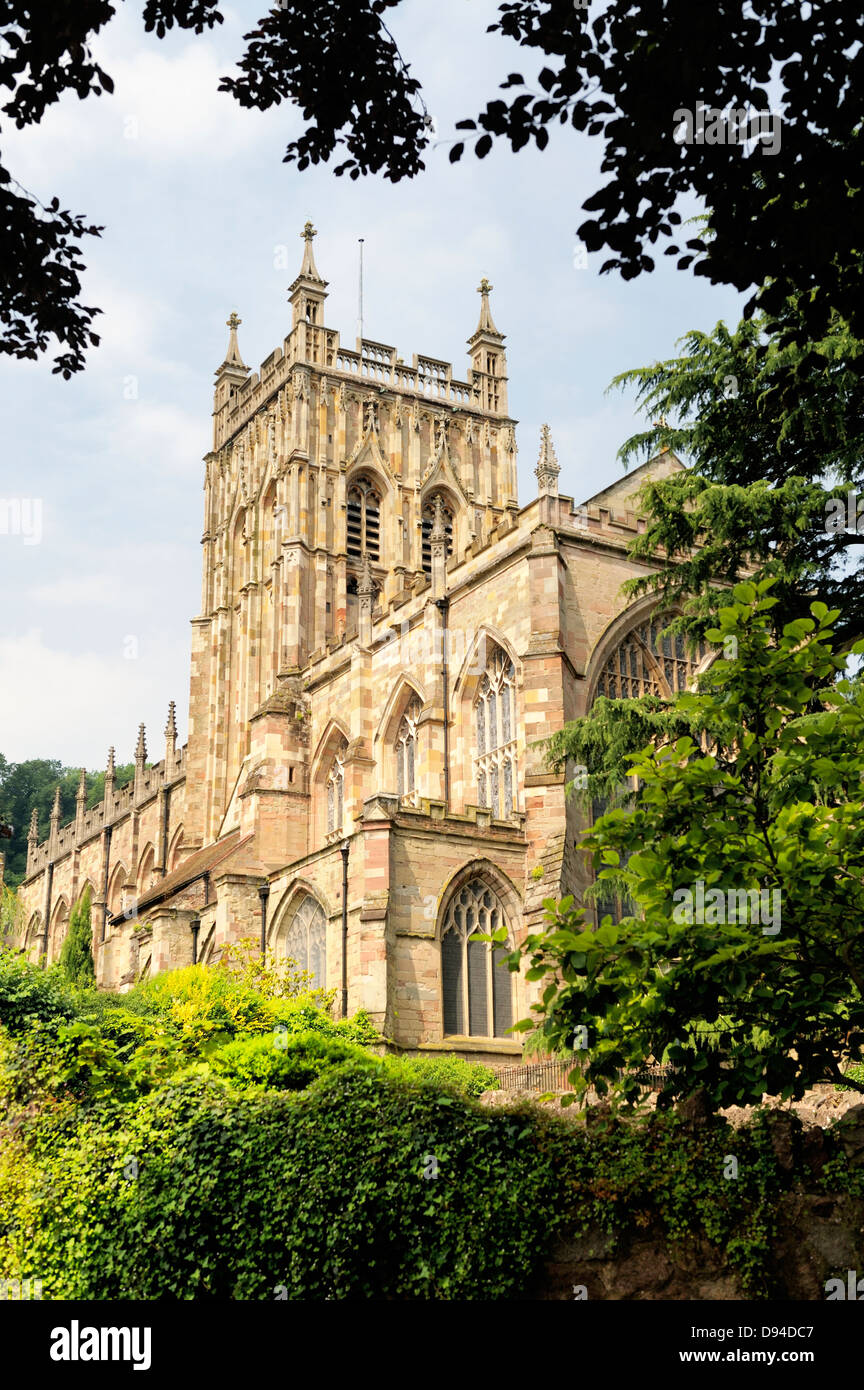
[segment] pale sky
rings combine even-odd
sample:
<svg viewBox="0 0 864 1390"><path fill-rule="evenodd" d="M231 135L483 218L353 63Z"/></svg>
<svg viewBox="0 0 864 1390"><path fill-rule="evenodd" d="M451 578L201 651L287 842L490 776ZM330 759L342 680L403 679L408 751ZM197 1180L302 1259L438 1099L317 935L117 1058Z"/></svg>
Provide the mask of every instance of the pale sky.
<svg viewBox="0 0 864 1390"><path fill-rule="evenodd" d="M116 83L113 96L63 99L35 129L3 132L4 163L27 189L105 226L86 246L83 302L103 308L86 370L67 383L51 373L51 355L35 364L0 357L3 416L0 499L26 499L20 534L0 534L0 582L5 599L0 637L0 751L13 761L44 756L99 770L112 743L119 761L131 760L139 721L146 722L151 756L161 758L167 703L175 698L181 739L187 735L189 621L199 610L204 454L210 446L213 373L225 354L229 311L241 314L240 347L253 371L282 341L291 323L285 289L300 268L302 223L314 220L317 268L330 285L324 320L352 347L357 333L357 238L365 238L365 336L394 345L408 362L415 351L451 361L460 380L468 370L466 340L477 324L479 278L491 279L493 317L507 339L510 412L516 417L521 503L532 498L541 424L549 422L561 467L560 490L582 500L621 475L615 451L637 425L631 399L603 395L614 373L671 355L682 333L739 318L742 299L663 262L659 270L628 283L598 272L602 254L578 269L576 235L583 200L597 188L601 147L586 136L556 127L546 152L494 150L486 159L448 163L455 120L476 114L510 70L534 73L542 64L507 40L484 33L497 10L490 0L411 0L387 21L418 78L442 144L428 156L426 174L396 186L379 177L349 181L322 167L301 172L281 159L301 123L289 106L264 114L245 111L217 89L265 1L240 0L214 35L175 34L162 41L144 33L138 7L124 9L92 47Z"/></svg>

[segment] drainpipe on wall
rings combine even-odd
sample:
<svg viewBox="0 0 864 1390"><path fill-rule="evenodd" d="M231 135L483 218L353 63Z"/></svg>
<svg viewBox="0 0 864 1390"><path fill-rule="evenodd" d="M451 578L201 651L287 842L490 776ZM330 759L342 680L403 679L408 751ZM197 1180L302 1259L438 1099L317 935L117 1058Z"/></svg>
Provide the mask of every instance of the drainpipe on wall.
<svg viewBox="0 0 864 1390"><path fill-rule="evenodd" d="M198 959L198 942L200 927L200 918L193 918L190 925L192 936L192 964L196 966Z"/></svg>
<svg viewBox="0 0 864 1390"><path fill-rule="evenodd" d="M258 892L259 897L261 918L260 933L260 952L262 965L266 962L266 957L267 908L270 889L269 883L260 886Z"/></svg>
<svg viewBox="0 0 864 1390"><path fill-rule="evenodd" d="M348 884L348 864L350 848L350 841L346 839L339 848L342 856L342 1018L348 1018L348 982L347 963L348 941L348 914L347 910Z"/></svg>
<svg viewBox="0 0 864 1390"><path fill-rule="evenodd" d="M103 879L103 915L101 929L101 942L104 943L106 936L106 928L108 916L108 891L109 869L112 826L105 827L105 865Z"/></svg>
<svg viewBox="0 0 864 1390"><path fill-rule="evenodd" d="M41 962L43 969L47 967L50 917L52 896L54 866L53 861L49 861L47 872L45 917L45 924L42 936L42 943Z"/></svg>
<svg viewBox="0 0 864 1390"><path fill-rule="evenodd" d="M162 872L161 877L164 878L168 872L167 865L169 830L169 794L167 788L162 788Z"/></svg>
<svg viewBox="0 0 864 1390"><path fill-rule="evenodd" d="M448 624L449 598L444 597L436 600L436 605L442 617L442 672L443 694L444 736L444 791L445 809L448 813L450 809L450 772L449 749L449 695L448 642L449 635Z"/></svg>

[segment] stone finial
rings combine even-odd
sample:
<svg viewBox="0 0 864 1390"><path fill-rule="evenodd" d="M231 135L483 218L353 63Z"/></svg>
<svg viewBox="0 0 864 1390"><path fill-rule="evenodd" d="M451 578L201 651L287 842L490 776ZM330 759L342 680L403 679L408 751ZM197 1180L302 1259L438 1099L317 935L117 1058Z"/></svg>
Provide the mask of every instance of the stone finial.
<svg viewBox="0 0 864 1390"><path fill-rule="evenodd" d="M357 583L358 603L358 640L362 649L369 646L372 636L372 610L377 586L374 579L368 554L364 553L361 565L361 572Z"/></svg>
<svg viewBox="0 0 864 1390"><path fill-rule="evenodd" d="M372 573L371 565L368 554L364 554L361 567L361 572L358 581L357 590L358 596L371 598L376 592L377 586Z"/></svg>
<svg viewBox="0 0 864 1390"><path fill-rule="evenodd" d="M558 489L558 477L560 473L560 467L558 463L548 424L543 424L541 431L541 440L540 451L535 471L538 481L538 489L541 494L556 494Z"/></svg>
<svg viewBox="0 0 864 1390"><path fill-rule="evenodd" d="M177 728L175 714L175 704L173 700L169 702L167 723L165 729L165 777L169 780L172 770L172 765L176 756Z"/></svg>
<svg viewBox="0 0 864 1390"><path fill-rule="evenodd" d="M487 278L483 276L477 290L481 295L481 306L479 322L475 333L488 333L498 337L502 337L493 320L489 300L489 296L493 288Z"/></svg>
<svg viewBox="0 0 864 1390"><path fill-rule="evenodd" d="M138 730L138 737L135 752L135 761L136 767L142 767L146 761L147 757L147 750L145 732L145 724L141 723Z"/></svg>
<svg viewBox="0 0 864 1390"><path fill-rule="evenodd" d="M301 236L304 240L304 248L303 259L300 272L300 277L323 283L315 263L312 242L317 233L311 221L307 220Z"/></svg>
<svg viewBox="0 0 864 1390"><path fill-rule="evenodd" d="M115 782L115 750L112 745L108 751L108 756L104 784L104 794L103 798L106 808L105 812L106 816L110 815L114 792Z"/></svg>
<svg viewBox="0 0 864 1390"><path fill-rule="evenodd" d="M241 356L237 337L237 329L242 321L233 310L226 323L230 331L228 348L225 359L217 371L217 376L226 371L241 375L247 374L249 369L244 363Z"/></svg>
<svg viewBox="0 0 864 1390"><path fill-rule="evenodd" d="M441 495L437 494L434 499L434 509L433 522L430 534L430 542L435 543L441 543L446 542L446 520Z"/></svg>
<svg viewBox="0 0 864 1390"><path fill-rule="evenodd" d="M50 817L52 829L56 829L59 825L61 813L60 788L59 783L55 790L54 800L52 806Z"/></svg>
<svg viewBox="0 0 864 1390"><path fill-rule="evenodd" d="M38 814L36 807L32 807L31 816L28 834L28 844L37 844L39 835Z"/></svg>
<svg viewBox="0 0 864 1390"><path fill-rule="evenodd" d="M436 600L444 597L446 585L447 541L447 519L441 495L437 494L434 498L434 509L432 525L429 538L431 550L431 596Z"/></svg>
<svg viewBox="0 0 864 1390"><path fill-rule="evenodd" d="M81 768L76 797L76 805L75 826L76 842L79 842L83 832L84 820L86 812L87 788L86 770Z"/></svg>

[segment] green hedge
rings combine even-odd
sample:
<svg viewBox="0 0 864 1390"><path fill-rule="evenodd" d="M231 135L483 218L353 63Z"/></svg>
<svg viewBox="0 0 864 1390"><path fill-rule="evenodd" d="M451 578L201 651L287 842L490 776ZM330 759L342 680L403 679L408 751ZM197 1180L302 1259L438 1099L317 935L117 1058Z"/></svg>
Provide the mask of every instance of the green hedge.
<svg viewBox="0 0 864 1390"><path fill-rule="evenodd" d="M559 1229L571 1236L604 1231L613 1241L655 1224L670 1243L702 1237L721 1250L751 1296L772 1296L771 1245L781 1198L806 1176L807 1189L864 1194L864 1165L855 1165L831 1139L819 1178L805 1168L800 1150L792 1167L776 1154L767 1118L736 1132L720 1123L691 1129L674 1115L587 1128L528 1105L485 1109L465 1093L488 1084L490 1073L458 1059L377 1057L306 999L248 999L215 970L110 1001L64 996L51 976L0 959L5 1027L0 1027L0 1278L41 1278L45 1298L505 1299L523 1297L539 1273ZM725 1177L730 1155L739 1161L736 1180ZM369 1029L368 1019L347 1021L358 1033ZM196 1023L189 1000L204 1007Z"/></svg>
<svg viewBox="0 0 864 1390"><path fill-rule="evenodd" d="M190 1077L135 1102L74 1120L71 1106L15 1142L0 1157L0 1247L10 1268L39 1271L46 1298L273 1298L281 1288L288 1298L499 1298L515 1292L534 1269L554 1220L557 1192L555 1165L524 1116L484 1111L430 1085L413 1085L350 1063L331 1071L304 1094L236 1093L223 1081Z"/></svg>

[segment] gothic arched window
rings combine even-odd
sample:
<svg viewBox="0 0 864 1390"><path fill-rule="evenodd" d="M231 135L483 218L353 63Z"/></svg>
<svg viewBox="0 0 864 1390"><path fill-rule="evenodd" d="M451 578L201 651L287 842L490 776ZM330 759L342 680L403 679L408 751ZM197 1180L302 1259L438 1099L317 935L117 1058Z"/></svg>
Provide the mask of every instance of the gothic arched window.
<svg viewBox="0 0 864 1390"><path fill-rule="evenodd" d="M517 804L517 781L515 671L511 659L499 648L494 647L479 686L475 703L475 773L479 806L491 809L494 818L505 819L511 815Z"/></svg>
<svg viewBox="0 0 864 1390"><path fill-rule="evenodd" d="M708 651L707 645L701 642L689 652L682 634L660 635L672 616L660 617L656 612L631 631L607 659L598 679L595 695L611 698L634 698L648 694L669 697L690 687L699 666Z"/></svg>
<svg viewBox="0 0 864 1390"><path fill-rule="evenodd" d="M417 739L417 724L422 708L419 698L414 698L404 712L396 734L395 747L397 766L397 790L400 797L411 796L415 790Z"/></svg>
<svg viewBox="0 0 864 1390"><path fill-rule="evenodd" d="M343 822L344 790L344 759L347 745L344 741L335 754L326 779L327 791L327 827L328 833L341 830Z"/></svg>
<svg viewBox="0 0 864 1390"><path fill-rule="evenodd" d="M431 536L435 519L435 506L436 496L434 495L425 502L422 512L421 524L422 538L422 568L425 574L431 576ZM438 494L441 498L444 527L446 539L446 557L451 558L453 551L453 529L454 521L452 508L442 494Z"/></svg>
<svg viewBox="0 0 864 1390"><path fill-rule="evenodd" d="M347 493L347 531L346 548L348 556L360 559L365 553L372 562L380 559L380 497L370 481L362 478L352 484Z"/></svg>
<svg viewBox="0 0 864 1390"><path fill-rule="evenodd" d="M458 889L451 899L443 921L441 941L443 996L443 1031L445 1035L493 1037L504 1036L512 1023L512 984L510 972L498 963L510 952L506 944L492 947L489 943L469 940L476 932L493 933L505 924L504 910L496 894L481 878L471 880Z"/></svg>
<svg viewBox="0 0 864 1390"><path fill-rule="evenodd" d="M597 681L594 698L602 696L612 699L636 698L649 694L668 699L692 686L697 671L709 649L703 641L689 649L682 634L662 634L674 615L656 610L631 629L605 661ZM633 912L633 901L606 886L604 892L596 899L594 910L597 926L608 914L615 924ZM614 798L594 798L591 810L591 823L595 824L600 817L615 806L628 805L635 789L635 778L626 779ZM630 854L622 858L621 867L626 867Z"/></svg>
<svg viewBox="0 0 864 1390"><path fill-rule="evenodd" d="M322 989L326 987L326 919L322 907L312 895L307 894L302 900L293 918L285 939L285 955L296 962L298 968L312 975L311 989Z"/></svg>

